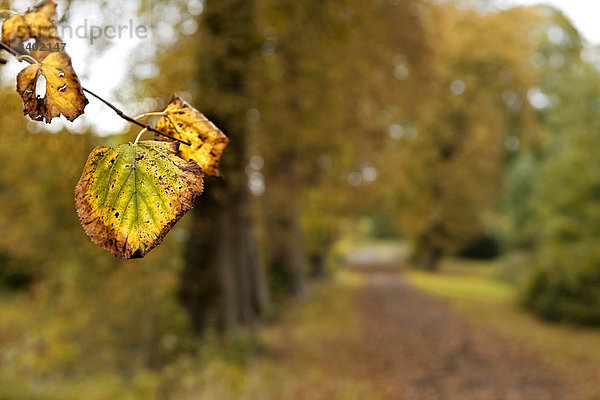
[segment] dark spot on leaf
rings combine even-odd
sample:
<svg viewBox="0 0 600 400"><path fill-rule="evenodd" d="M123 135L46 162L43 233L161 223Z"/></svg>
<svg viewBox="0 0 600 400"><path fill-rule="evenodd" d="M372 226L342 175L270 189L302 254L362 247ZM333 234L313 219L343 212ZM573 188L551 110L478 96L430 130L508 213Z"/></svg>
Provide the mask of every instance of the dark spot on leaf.
<svg viewBox="0 0 600 400"><path fill-rule="evenodd" d="M141 249L137 249L133 254L131 258L142 258L143 256L142 254L142 250Z"/></svg>

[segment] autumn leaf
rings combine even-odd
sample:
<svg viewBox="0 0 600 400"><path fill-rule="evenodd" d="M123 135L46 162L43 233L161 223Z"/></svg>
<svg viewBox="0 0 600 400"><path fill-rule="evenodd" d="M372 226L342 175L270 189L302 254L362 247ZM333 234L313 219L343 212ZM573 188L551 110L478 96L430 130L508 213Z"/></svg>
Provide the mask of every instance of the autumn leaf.
<svg viewBox="0 0 600 400"><path fill-rule="evenodd" d="M59 38L48 38L42 42L40 41L39 45L36 50L31 50L27 53L37 61L41 62L49 55L52 53L61 51L64 52L65 43Z"/></svg>
<svg viewBox="0 0 600 400"><path fill-rule="evenodd" d="M88 101L84 94L78 78L72 66L69 56L63 52L49 54L41 64L32 64L21 71L17 77L17 91L24 100L24 114L29 116L33 119L39 121L45 120L49 124L53 118L63 115L71 122L83 113ZM40 88L37 88L40 76L45 78L46 83L44 96L38 96Z"/></svg>
<svg viewBox="0 0 600 400"><path fill-rule="evenodd" d="M75 191L77 211L84 229L94 242L116 255L127 259L144 257L151 249L158 245L178 220L193 207L195 198L203 192L203 173L195 161L186 161L177 156L178 143L174 142L143 141L136 144L123 144L116 148L106 147L96 148L90 155Z"/></svg>
<svg viewBox="0 0 600 400"><path fill-rule="evenodd" d="M36 39L37 43L55 42L60 40L57 35L56 14L56 4L51 0L45 0L30 11L22 15L15 15L5 20L2 25L2 42L19 52L23 52L23 43L30 39ZM31 55L39 61L48 54L39 53Z"/></svg>
<svg viewBox="0 0 600 400"><path fill-rule="evenodd" d="M182 141L191 143L191 146L184 145L179 148L180 156L187 160L195 160L202 169L204 173L214 176L219 176L218 165L223 152L229 141L225 134L210 121L205 116L182 99L179 96L175 95L156 125L156 129L161 132ZM170 141L171 139L158 135L157 140Z"/></svg>
<svg viewBox="0 0 600 400"><path fill-rule="evenodd" d="M23 16L19 15L15 15L5 20L2 25L2 42L18 52L22 52L22 44L30 38L29 30Z"/></svg>

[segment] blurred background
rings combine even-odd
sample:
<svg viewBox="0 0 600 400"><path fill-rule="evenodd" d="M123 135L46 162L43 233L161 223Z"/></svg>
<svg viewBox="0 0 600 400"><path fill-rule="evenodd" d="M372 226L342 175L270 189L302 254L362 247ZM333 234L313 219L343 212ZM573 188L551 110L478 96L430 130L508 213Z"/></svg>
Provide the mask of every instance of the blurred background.
<svg viewBox="0 0 600 400"><path fill-rule="evenodd" d="M592 17L600 10L592 1L555 1L549 4L484 0L57 0L59 20L67 50L83 85L113 102L130 116L162 109L177 92L221 128L232 139L221 162L222 179L207 178L204 195L158 247L142 260L122 261L92 243L79 225L72 193L92 148L133 141L138 131L93 98L76 123L56 120L50 126L24 118L14 78L23 65L0 52L0 255L0 400L58 399L212 399L600 399L600 47L600 33ZM92 27L125 26L146 28L147 35L92 36ZM36 3L29 0L1 1L0 8L23 12Z"/></svg>

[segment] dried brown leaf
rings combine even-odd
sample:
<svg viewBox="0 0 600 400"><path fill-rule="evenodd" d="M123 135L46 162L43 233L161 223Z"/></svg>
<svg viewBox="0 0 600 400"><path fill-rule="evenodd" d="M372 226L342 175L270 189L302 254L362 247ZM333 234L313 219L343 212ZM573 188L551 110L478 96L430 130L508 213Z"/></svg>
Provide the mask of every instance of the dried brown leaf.
<svg viewBox="0 0 600 400"><path fill-rule="evenodd" d="M57 32L57 26L56 5L54 1L50 0L45 0L29 11L22 15L15 15L5 20L2 25L2 42L19 52L23 52L23 43L30 39L36 39L37 43L60 42ZM32 52L31 55L39 61L43 60L52 49L48 51Z"/></svg>
<svg viewBox="0 0 600 400"><path fill-rule="evenodd" d="M20 72L17 77L17 91L24 100L24 114L29 116L33 119L39 121L45 120L49 124L53 118L64 115L68 120L72 121L84 112L84 108L88 103L78 78L72 66L69 56L63 52L56 52L47 56L41 64L34 64L27 67ZM46 80L45 96L39 98L36 94L36 89L39 77L43 75Z"/></svg>

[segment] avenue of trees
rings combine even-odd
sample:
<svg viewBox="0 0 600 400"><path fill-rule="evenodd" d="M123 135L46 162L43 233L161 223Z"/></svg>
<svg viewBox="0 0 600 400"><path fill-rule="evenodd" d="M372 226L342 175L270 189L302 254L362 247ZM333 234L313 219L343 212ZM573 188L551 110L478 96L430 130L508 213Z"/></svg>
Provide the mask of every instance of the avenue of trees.
<svg viewBox="0 0 600 400"><path fill-rule="evenodd" d="M11 368L0 371L0 398L12 391L34 399L36 391L98 389L109 380L116 390L130 390L129 378L136 380L131 399L158 388L143 379L161 370L176 375L181 357L213 337L249 337L263 318L281 316L290 302L310 296L311 280L330 277L340 263L336 243L369 227L371 235L401 238L412 244L414 266L435 272L443 256L454 256L483 237L491 237L504 253L511 280L522 287L522 304L546 318L593 324L600 324L600 154L600 72L594 61L595 48L584 48L581 37L560 12L545 6L497 10L488 2L431 2L423 0L209 0L203 1L140 1L140 13L152 11L153 18L176 14L191 18L198 29L184 29L184 17L173 23L176 39L158 48L152 58L159 74L130 82L131 102L148 100L161 109L169 100L162 94L176 91L186 97L231 138L220 167L222 178L206 178L206 193L152 254L139 261L117 260L89 242L74 213L73 190L89 151L97 145L127 142L135 131L103 138L92 133L95 125L49 133L24 119L13 81L2 75L0 126L0 356ZM159 385L169 386L169 374L163 374ZM64 384L75 370L78 383ZM73 9L84 0L63 2ZM72 398L68 392L57 392L57 398ZM24 374L33 385L21 385ZM106 0L107 12L116 5ZM12 2L0 1L3 9Z"/></svg>

